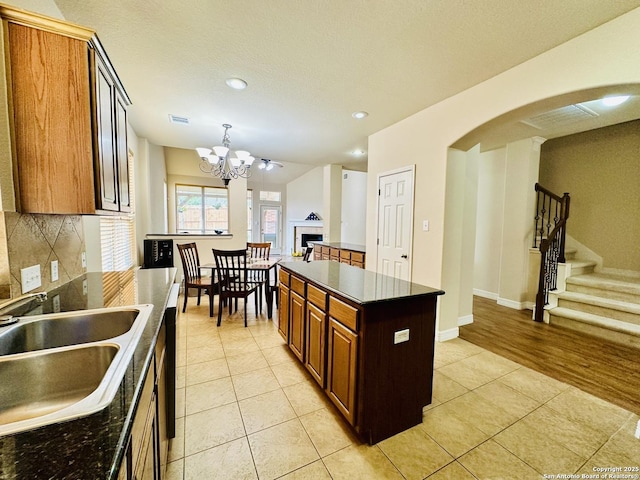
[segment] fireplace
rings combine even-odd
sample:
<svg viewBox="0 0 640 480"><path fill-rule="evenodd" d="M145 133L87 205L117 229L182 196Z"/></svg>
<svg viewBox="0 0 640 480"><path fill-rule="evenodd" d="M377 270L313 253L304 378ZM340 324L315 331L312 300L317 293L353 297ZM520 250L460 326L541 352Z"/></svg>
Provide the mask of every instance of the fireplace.
<svg viewBox="0 0 640 480"><path fill-rule="evenodd" d="M287 240L287 244L292 252L296 251L303 252L307 242L315 240L320 242L323 238L323 230L322 221L295 220L289 222ZM305 235L305 239L304 244L301 236ZM308 234L312 237L307 237Z"/></svg>
<svg viewBox="0 0 640 480"><path fill-rule="evenodd" d="M304 247L303 248L308 246L308 242L312 242L321 241L323 240L323 236L322 234L314 233L302 233L301 236L301 247Z"/></svg>

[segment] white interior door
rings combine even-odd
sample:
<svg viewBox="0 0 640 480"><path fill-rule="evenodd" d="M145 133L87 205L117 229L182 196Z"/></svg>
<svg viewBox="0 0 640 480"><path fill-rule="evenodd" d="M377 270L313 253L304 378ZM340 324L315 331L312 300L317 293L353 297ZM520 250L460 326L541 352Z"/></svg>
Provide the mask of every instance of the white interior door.
<svg viewBox="0 0 640 480"><path fill-rule="evenodd" d="M261 242L271 242L271 253L281 253L282 226L281 225L282 210L281 206L260 205L260 234Z"/></svg>
<svg viewBox="0 0 640 480"><path fill-rule="evenodd" d="M379 194L378 198L377 239L377 272L382 274L409 281L411 277L412 233L414 202L414 166L407 169L399 170L380 175L378 179Z"/></svg>

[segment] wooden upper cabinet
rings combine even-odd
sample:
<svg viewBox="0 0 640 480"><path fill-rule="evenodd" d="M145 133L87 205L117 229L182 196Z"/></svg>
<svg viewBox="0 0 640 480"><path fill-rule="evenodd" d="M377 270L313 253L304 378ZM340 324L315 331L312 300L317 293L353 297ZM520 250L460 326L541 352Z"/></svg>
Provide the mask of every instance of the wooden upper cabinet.
<svg viewBox="0 0 640 480"><path fill-rule="evenodd" d="M89 70L87 60L87 44L83 41L13 23L8 23L8 60L10 67L10 96L12 108L12 140L19 206L21 212L38 213L63 213L86 214L95 213L91 111Z"/></svg>
<svg viewBox="0 0 640 480"><path fill-rule="evenodd" d="M92 30L66 22L0 4L0 14L3 24L11 144L17 209L24 213L93 214L100 210L130 212L126 109L130 101L97 38Z"/></svg>

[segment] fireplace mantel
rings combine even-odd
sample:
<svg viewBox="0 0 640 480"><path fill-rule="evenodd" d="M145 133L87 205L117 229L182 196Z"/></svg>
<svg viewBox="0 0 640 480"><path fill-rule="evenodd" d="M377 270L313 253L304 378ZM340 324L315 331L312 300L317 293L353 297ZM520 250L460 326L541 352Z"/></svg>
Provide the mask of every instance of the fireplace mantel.
<svg viewBox="0 0 640 480"><path fill-rule="evenodd" d="M293 220L288 223L287 241L291 251L302 251L300 234L304 233L323 233L323 222L320 220Z"/></svg>

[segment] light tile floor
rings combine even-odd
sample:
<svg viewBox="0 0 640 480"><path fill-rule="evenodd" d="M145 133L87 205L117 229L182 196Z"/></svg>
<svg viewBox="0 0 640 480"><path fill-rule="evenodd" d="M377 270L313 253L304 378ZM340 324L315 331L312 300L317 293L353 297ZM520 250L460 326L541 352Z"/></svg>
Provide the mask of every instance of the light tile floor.
<svg viewBox="0 0 640 480"><path fill-rule="evenodd" d="M459 339L436 344L433 403L424 408L423 423L373 446L361 443L280 338L275 323L267 320L264 314L256 316L250 305L248 328L243 327L242 306L231 316L225 315L219 329L208 315L206 299L199 308L191 298L186 312L178 317L177 436L170 445L167 480L235 479L438 479L519 479L562 478L557 475L579 474L578 478L605 478L596 468L640 466L640 441L634 437L639 416Z"/></svg>

